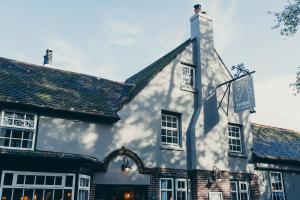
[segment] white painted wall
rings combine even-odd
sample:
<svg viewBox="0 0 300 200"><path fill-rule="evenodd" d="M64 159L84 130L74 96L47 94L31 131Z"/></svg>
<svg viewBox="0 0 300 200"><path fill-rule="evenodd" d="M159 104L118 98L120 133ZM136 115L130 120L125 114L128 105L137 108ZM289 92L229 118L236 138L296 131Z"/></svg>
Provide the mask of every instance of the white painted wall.
<svg viewBox="0 0 300 200"><path fill-rule="evenodd" d="M130 103L125 105L119 113L121 120L112 126L85 122L75 122L71 120L53 118L40 116L37 143L37 150L47 150L69 152L96 156L99 160L103 160L109 153L124 146L138 154L143 161L146 167L165 167L179 169L186 169L186 131L193 113L194 93L181 90L182 68L181 60L188 62L192 62L191 45L159 73ZM161 109L182 113L182 148L179 150L168 150L161 148L160 140L161 128Z"/></svg>

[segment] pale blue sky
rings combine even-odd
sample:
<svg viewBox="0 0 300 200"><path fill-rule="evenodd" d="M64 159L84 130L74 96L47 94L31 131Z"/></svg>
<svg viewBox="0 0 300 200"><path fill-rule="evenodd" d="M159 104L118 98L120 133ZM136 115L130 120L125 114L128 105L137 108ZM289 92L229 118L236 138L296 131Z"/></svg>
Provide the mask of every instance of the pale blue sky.
<svg viewBox="0 0 300 200"><path fill-rule="evenodd" d="M53 49L54 55L53 65L57 68L64 69L93 75L115 80L122 81L139 70L148 65L184 41L188 38L190 29L189 18L193 13L193 5L200 2L203 7L214 20L215 47L228 67L243 62L250 68L257 71L254 77L257 102L257 113L253 115L254 121L286 128L300 130L300 124L297 119L297 115L300 111L299 101L300 97L294 97L288 85L294 79L297 68L300 64L299 54L300 50L300 33L291 38L287 39L279 35L278 31L270 30L274 19L266 12L279 10L285 5L285 0L254 0L250 1L242 0L205 0L201 1L189 0L167 0L161 1L155 0L149 1L129 0L125 1L119 0L102 1L96 0L83 1L77 0L68 1L54 0L50 1L36 0L0 0L0 56L24 61L37 64L42 64L42 58L47 48Z"/></svg>

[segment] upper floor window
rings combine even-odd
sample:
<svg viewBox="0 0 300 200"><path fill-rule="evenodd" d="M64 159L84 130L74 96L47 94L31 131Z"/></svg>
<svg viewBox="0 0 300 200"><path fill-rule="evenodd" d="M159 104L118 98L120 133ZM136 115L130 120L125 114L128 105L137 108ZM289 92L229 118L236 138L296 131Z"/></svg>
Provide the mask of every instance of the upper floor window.
<svg viewBox="0 0 300 200"><path fill-rule="evenodd" d="M0 129L0 147L15 149L33 149L35 136L36 127L37 119L36 115L28 113L17 112L11 111L2 111Z"/></svg>
<svg viewBox="0 0 300 200"><path fill-rule="evenodd" d="M195 86L195 68L187 66L183 66L182 77L182 86L192 88L196 87Z"/></svg>
<svg viewBox="0 0 300 200"><path fill-rule="evenodd" d="M271 172L270 174L270 178L272 194L272 200L285 200L284 188L283 183L282 173L278 172Z"/></svg>
<svg viewBox="0 0 300 200"><path fill-rule="evenodd" d="M228 135L229 151L233 153L242 153L243 151L242 134L241 130L241 126L237 125L229 124L228 127Z"/></svg>
<svg viewBox="0 0 300 200"><path fill-rule="evenodd" d="M231 200L248 200L250 199L249 194L249 187L248 182L244 181L231 181Z"/></svg>
<svg viewBox="0 0 300 200"><path fill-rule="evenodd" d="M180 117L178 114L174 114L164 111L162 111L161 122L161 140L162 144L171 144L180 145L180 132L179 121Z"/></svg>

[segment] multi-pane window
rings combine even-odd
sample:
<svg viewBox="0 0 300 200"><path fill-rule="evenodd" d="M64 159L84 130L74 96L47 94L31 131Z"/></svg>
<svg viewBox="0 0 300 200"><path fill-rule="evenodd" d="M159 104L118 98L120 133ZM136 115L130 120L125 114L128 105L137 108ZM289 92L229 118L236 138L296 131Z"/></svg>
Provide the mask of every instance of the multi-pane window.
<svg viewBox="0 0 300 200"><path fill-rule="evenodd" d="M172 200L173 198L173 179L171 178L164 178L160 180L160 192L161 200Z"/></svg>
<svg viewBox="0 0 300 200"><path fill-rule="evenodd" d="M231 181L231 200L248 200L250 199L249 194L249 187L248 182L244 181Z"/></svg>
<svg viewBox="0 0 300 200"><path fill-rule="evenodd" d="M187 183L186 179L176 179L176 200L187 200L187 186L186 182Z"/></svg>
<svg viewBox="0 0 300 200"><path fill-rule="evenodd" d="M186 87L194 88L195 84L195 69L191 67L185 66L183 66L182 79L182 84L185 88Z"/></svg>
<svg viewBox="0 0 300 200"><path fill-rule="evenodd" d="M270 178L272 194L272 200L285 200L284 188L283 183L282 173L278 172L271 172L270 174Z"/></svg>
<svg viewBox="0 0 300 200"><path fill-rule="evenodd" d="M242 137L241 126L237 125L229 124L228 127L228 137L229 147L229 151L235 153L242 153L243 149L242 142Z"/></svg>
<svg viewBox="0 0 300 200"><path fill-rule="evenodd" d="M79 175L79 179L78 194L78 199L81 200L87 200L89 199L90 183L90 176L84 175Z"/></svg>
<svg viewBox="0 0 300 200"><path fill-rule="evenodd" d="M10 148L15 149L33 149L34 142L34 138L36 126L36 115L27 113L16 112L10 111L2 111L1 121L0 128L0 147Z"/></svg>
<svg viewBox="0 0 300 200"><path fill-rule="evenodd" d="M162 144L174 144L178 145L180 144L179 139L180 130L179 125L179 115L162 112L161 125L161 140Z"/></svg>
<svg viewBox="0 0 300 200"><path fill-rule="evenodd" d="M0 194L1 200L16 200L21 199L26 200L62 200L60 199L69 200L73 200L74 196L74 188L75 174L48 173L32 172L21 172L7 171L3 171L2 176Z"/></svg>
<svg viewBox="0 0 300 200"><path fill-rule="evenodd" d="M174 200L172 199L180 200L184 200L191 199L190 180L188 179L181 178L177 179L171 178L161 178L160 181L160 200ZM175 198L173 194L173 192L175 194Z"/></svg>
<svg viewBox="0 0 300 200"><path fill-rule="evenodd" d="M238 189L237 182L235 181L231 181L231 200L239 200Z"/></svg>
<svg viewBox="0 0 300 200"><path fill-rule="evenodd" d="M248 182L239 182L240 196L240 200L249 200L249 191Z"/></svg>

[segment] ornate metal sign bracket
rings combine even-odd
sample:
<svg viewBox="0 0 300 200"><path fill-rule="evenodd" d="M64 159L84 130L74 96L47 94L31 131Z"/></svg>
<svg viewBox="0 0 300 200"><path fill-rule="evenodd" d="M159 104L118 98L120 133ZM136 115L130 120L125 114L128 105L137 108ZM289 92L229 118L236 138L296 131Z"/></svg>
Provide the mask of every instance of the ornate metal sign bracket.
<svg viewBox="0 0 300 200"><path fill-rule="evenodd" d="M229 108L231 89L231 85L233 82L238 80L247 76L249 76L254 73L255 73L255 71L251 71L251 72L247 69L245 68L244 64L240 64L236 66L233 66L232 68L233 70L237 70L237 71L233 78L230 80L220 84L217 87L216 85L216 90L220 87L226 85L226 88L224 93L221 99L221 100L218 105L217 109L222 108L222 109L227 116L228 116L229 112ZM223 102L226 95L227 94L228 94L227 99L227 108L225 109L222 105ZM250 113L254 113L256 111L254 110L250 110Z"/></svg>

